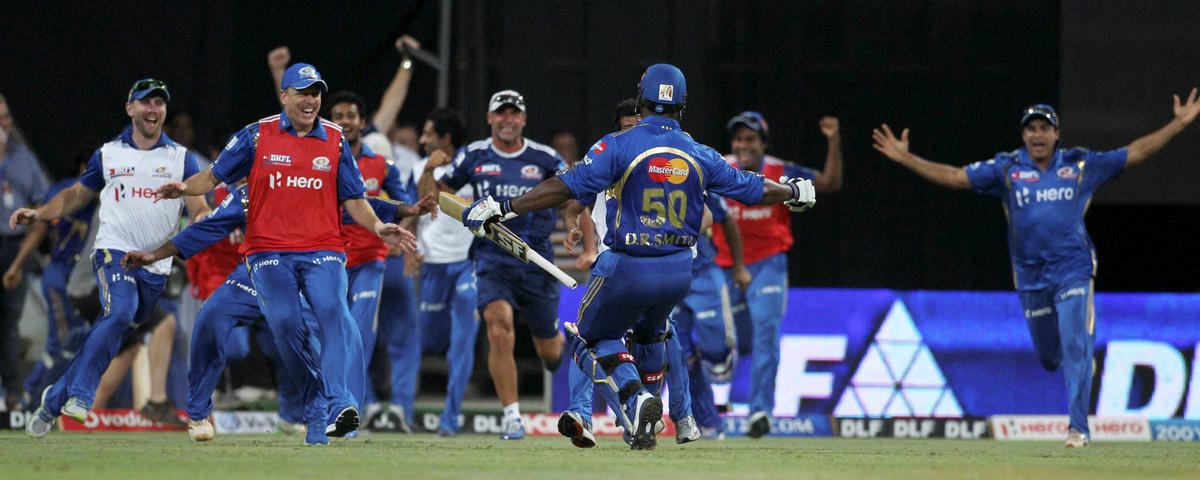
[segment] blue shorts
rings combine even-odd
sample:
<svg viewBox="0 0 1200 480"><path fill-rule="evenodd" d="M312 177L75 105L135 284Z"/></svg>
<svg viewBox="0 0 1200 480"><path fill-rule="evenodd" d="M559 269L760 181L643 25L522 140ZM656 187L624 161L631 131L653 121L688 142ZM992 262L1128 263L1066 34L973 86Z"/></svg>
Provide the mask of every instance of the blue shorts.
<svg viewBox="0 0 1200 480"><path fill-rule="evenodd" d="M542 271L495 264L478 259L475 264L478 292L478 307L482 313L489 303L501 300L508 302L513 308L517 319L526 325L534 337L543 339L554 338L558 333L559 284L555 278Z"/></svg>

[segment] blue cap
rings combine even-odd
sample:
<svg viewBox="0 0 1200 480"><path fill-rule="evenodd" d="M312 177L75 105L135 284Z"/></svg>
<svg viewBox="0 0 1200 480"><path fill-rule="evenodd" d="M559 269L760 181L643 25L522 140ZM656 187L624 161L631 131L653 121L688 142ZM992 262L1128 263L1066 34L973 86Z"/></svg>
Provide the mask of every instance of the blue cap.
<svg viewBox="0 0 1200 480"><path fill-rule="evenodd" d="M1023 111L1021 122L1022 127L1026 126L1031 120L1038 118L1042 118L1056 128L1060 127L1058 116L1054 108L1047 104L1036 104L1028 107Z"/></svg>
<svg viewBox="0 0 1200 480"><path fill-rule="evenodd" d="M656 64L649 67L643 75L639 83L641 97L652 104L652 110L662 114L665 105L682 105L686 103L686 81L681 70L670 64Z"/></svg>
<svg viewBox="0 0 1200 480"><path fill-rule="evenodd" d="M315 67L309 64L303 63L297 63L290 66L284 73L281 83L281 89L285 90L289 88L300 90L319 83L322 91L327 91L328 87Z"/></svg>
<svg viewBox="0 0 1200 480"><path fill-rule="evenodd" d="M137 81L132 85L127 97L127 101L130 102L143 99L153 94L157 94L163 97L166 101L170 102L170 95L166 85L164 82L151 78L146 78Z"/></svg>
<svg viewBox="0 0 1200 480"><path fill-rule="evenodd" d="M757 132L764 140L768 137L769 131L769 127L767 122L761 113L754 111L744 111L735 116L727 122L727 131L732 135L739 127L743 126Z"/></svg>

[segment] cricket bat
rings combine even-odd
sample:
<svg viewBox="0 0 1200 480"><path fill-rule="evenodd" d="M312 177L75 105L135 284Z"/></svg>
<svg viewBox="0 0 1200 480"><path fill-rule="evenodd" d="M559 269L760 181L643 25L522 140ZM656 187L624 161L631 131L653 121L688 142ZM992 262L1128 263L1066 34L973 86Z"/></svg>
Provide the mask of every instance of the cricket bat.
<svg viewBox="0 0 1200 480"><path fill-rule="evenodd" d="M569 288L577 287L577 281L568 275L551 262L533 250L517 235L501 223L496 223L487 227L486 238L511 255L527 263L531 262L553 276ZM464 209L470 206L470 202L463 198L448 192L439 192L439 206L442 212L461 222Z"/></svg>

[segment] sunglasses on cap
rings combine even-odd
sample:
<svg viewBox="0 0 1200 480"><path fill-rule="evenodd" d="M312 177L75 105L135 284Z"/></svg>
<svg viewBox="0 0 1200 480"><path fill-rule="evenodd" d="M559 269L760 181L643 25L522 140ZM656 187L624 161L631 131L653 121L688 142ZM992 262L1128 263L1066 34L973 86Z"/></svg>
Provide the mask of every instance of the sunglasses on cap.
<svg viewBox="0 0 1200 480"><path fill-rule="evenodd" d="M131 101L137 92L148 92L156 90L161 90L169 101L170 95L166 82L151 78L146 78L135 82L131 88L128 96ZM138 98L144 98L144 96Z"/></svg>

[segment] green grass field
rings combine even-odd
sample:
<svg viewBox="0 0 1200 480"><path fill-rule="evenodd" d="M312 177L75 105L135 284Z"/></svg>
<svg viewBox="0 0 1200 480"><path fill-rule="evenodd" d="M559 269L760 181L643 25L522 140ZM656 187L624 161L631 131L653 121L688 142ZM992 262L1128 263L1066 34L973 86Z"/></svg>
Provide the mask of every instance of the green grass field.
<svg viewBox="0 0 1200 480"><path fill-rule="evenodd" d="M274 435L224 435L207 444L191 443L184 434L78 433L53 432L43 439L33 440L15 432L0 433L0 479L78 478L91 480L149 478L158 479L324 478L334 480L400 478L508 478L573 480L577 478L721 479L796 478L845 479L887 478L908 479L1105 479L1200 478L1200 447L1186 443L1098 443L1085 450L1066 450L1057 442L1024 442L857 439L734 439L677 446L669 439L653 452L630 452L619 439L602 438L597 449L578 450L561 438L531 438L518 442L502 442L490 436L465 435L446 440L429 435L374 434L366 438L337 442L327 447L304 447L299 438Z"/></svg>

